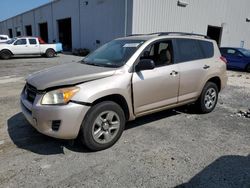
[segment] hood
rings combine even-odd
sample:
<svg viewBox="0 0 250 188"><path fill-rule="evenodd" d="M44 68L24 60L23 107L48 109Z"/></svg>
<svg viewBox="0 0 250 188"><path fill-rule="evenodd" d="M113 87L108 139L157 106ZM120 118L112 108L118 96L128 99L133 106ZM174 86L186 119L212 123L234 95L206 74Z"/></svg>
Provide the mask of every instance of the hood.
<svg viewBox="0 0 250 188"><path fill-rule="evenodd" d="M9 49L10 46L11 45L4 42L0 42L0 50L4 49L6 49L4 48Z"/></svg>
<svg viewBox="0 0 250 188"><path fill-rule="evenodd" d="M88 65L80 63L69 63L67 64L61 65L37 72L31 75L26 79L27 83L33 86L38 90L45 90L49 88L56 87L64 86L68 85L72 85L84 82L98 79L106 77L111 76L114 74L117 69L115 68L100 67L96 66Z"/></svg>

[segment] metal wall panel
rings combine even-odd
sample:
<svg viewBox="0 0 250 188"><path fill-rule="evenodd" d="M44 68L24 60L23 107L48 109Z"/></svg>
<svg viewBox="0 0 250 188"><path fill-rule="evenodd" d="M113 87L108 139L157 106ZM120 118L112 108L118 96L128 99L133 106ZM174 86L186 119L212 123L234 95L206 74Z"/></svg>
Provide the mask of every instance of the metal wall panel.
<svg viewBox="0 0 250 188"><path fill-rule="evenodd" d="M160 31L172 31L191 32L205 34L207 33L207 25L222 27L224 27L221 42L221 46L239 46L241 41L245 41L245 47L250 48L250 37L248 37L250 29L250 23L246 21L246 17L250 17L250 0L237 0L239 1L231 0L185 0L188 4L188 6L184 7L177 6L178 0L134 0L133 9L133 14L132 33L148 33Z"/></svg>
<svg viewBox="0 0 250 188"><path fill-rule="evenodd" d="M26 31L25 26L30 25L31 25L32 29L32 31L33 35L37 35L36 29L36 25L35 20L34 13L33 11L29 11L25 13L24 13L21 15L23 24L22 23L23 27L23 35L26 35Z"/></svg>
<svg viewBox="0 0 250 188"><path fill-rule="evenodd" d="M46 4L46 5L34 10L35 28L36 32L36 36L40 36L39 25L40 23L44 23L46 22L48 26L48 40L50 43L54 40L53 35L53 26L51 5L50 4Z"/></svg>
<svg viewBox="0 0 250 188"><path fill-rule="evenodd" d="M88 4L82 1L80 5L80 20L81 24L80 28L81 36L81 42L82 46L87 48L94 49L107 42L115 38L119 37L124 36L125 30L124 32L125 20L125 0L93 0L88 2ZM100 44L97 43L100 42Z"/></svg>
<svg viewBox="0 0 250 188"><path fill-rule="evenodd" d="M79 11L79 0L61 0L51 4L52 6L53 18L53 32L54 30L53 36L54 40L59 41L58 30L58 22L56 21L67 18L71 18L71 22L72 44L73 48L80 48L80 34Z"/></svg>
<svg viewBox="0 0 250 188"><path fill-rule="evenodd" d="M250 0L184 0L189 3L187 7L183 7L177 6L177 0L91 0L87 1L79 0L57 0L45 5L11 18L0 23L0 32L4 34L8 34L8 29L12 29L15 37L17 27L21 27L23 36L25 33L25 25L32 25L33 34L39 37L39 29L38 24L44 22L48 22L49 43L56 39L58 42L58 29L57 20L70 17L72 22L72 38L73 48L84 48L94 49L106 42L115 38L134 33L148 33L160 31L173 31L192 32L206 34L208 25L214 26L223 27L223 30L221 42L222 46L240 46L242 40L246 48L250 48L250 22L246 22L246 17L250 18ZM98 40L101 44L97 44Z"/></svg>
<svg viewBox="0 0 250 188"><path fill-rule="evenodd" d="M57 21L60 19L71 18L72 28L72 44L73 48L88 48L92 50L112 39L123 36L127 33L131 35L132 29L131 22L132 6L132 0L93 0L89 1L77 0L57 0L37 8L14 17L2 22L0 26L3 33L8 34L8 29L12 27L14 36L15 36L15 27L22 27L22 35L25 35L25 25L32 25L33 34L36 36L40 36L39 29L39 23L47 22L48 26L48 37L50 43L54 40L59 41L58 30L58 25ZM125 32L125 3L128 7L127 12L128 17ZM100 44L96 43L100 40Z"/></svg>

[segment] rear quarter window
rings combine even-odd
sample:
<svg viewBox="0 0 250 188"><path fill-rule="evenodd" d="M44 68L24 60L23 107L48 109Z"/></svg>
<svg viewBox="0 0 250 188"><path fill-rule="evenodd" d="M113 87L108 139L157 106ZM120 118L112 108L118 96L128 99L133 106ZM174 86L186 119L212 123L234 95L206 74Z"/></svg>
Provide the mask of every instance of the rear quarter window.
<svg viewBox="0 0 250 188"><path fill-rule="evenodd" d="M201 47L203 51L204 55L204 58L210 58L214 56L214 47L212 42L206 41L200 41L202 40L198 41L197 39L197 41Z"/></svg>
<svg viewBox="0 0 250 188"><path fill-rule="evenodd" d="M178 53L178 58L177 62L185 62L192 61L196 60L209 58L213 57L214 53L213 43L211 42L199 40L191 39L177 39L176 41Z"/></svg>

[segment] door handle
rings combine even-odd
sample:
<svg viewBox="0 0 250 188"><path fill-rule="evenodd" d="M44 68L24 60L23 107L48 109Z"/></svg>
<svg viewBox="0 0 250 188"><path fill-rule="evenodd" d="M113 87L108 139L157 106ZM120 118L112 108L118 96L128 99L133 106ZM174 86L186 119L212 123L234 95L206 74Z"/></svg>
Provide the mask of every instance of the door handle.
<svg viewBox="0 0 250 188"><path fill-rule="evenodd" d="M211 66L205 65L204 65L203 69L209 69L210 67Z"/></svg>
<svg viewBox="0 0 250 188"><path fill-rule="evenodd" d="M174 70L169 74L172 76L174 76L178 74L178 72Z"/></svg>

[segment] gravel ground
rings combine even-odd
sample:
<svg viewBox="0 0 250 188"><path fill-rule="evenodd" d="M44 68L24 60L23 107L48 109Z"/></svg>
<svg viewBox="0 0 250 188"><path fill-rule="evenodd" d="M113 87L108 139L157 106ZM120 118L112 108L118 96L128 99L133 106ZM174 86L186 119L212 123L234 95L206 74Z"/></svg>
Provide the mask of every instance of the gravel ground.
<svg viewBox="0 0 250 188"><path fill-rule="evenodd" d="M73 143L66 141L58 140L42 135L33 129L26 121L20 112L19 103L19 95L24 85L24 78L29 74L36 71L63 63L74 63L82 58L69 55L61 55L52 59L36 57L32 58L18 58L6 61L0 60L0 144L0 187L134 187L174 187L187 188L191 187L220 188L250 188L250 119L237 115L238 110L248 110L250 106L250 73L228 71L229 79L227 88L220 95L218 105L214 112L204 115L195 114L191 107L186 107L170 110L140 118L127 124L127 127L118 143L108 150L91 153L78 142Z"/></svg>

